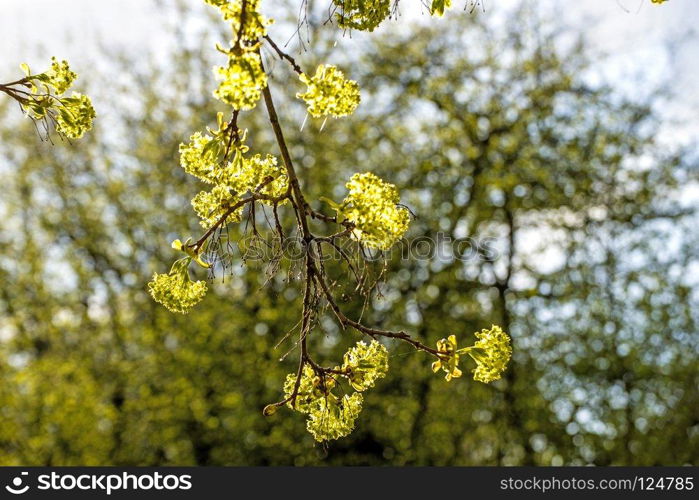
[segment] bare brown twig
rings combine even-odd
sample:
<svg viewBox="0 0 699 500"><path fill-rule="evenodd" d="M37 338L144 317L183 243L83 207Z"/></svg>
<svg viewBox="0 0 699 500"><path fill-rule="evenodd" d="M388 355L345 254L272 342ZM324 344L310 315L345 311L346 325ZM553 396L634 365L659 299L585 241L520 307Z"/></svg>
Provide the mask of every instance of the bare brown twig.
<svg viewBox="0 0 699 500"><path fill-rule="evenodd" d="M295 72L300 75L304 73L293 57L281 50L275 42L267 35L264 38L270 45L278 55L280 58L289 62Z"/></svg>

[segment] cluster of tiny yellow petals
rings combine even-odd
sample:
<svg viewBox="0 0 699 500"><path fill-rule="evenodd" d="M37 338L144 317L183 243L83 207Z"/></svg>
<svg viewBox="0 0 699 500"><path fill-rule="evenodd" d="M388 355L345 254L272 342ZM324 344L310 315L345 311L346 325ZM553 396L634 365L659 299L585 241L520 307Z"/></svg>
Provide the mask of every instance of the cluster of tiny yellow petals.
<svg viewBox="0 0 699 500"><path fill-rule="evenodd" d="M249 46L256 41L266 35L266 27L274 22L267 18L260 13L260 6L261 0L245 0L245 12L243 16L243 0L203 0L208 4L218 8L224 20L230 22L233 34L236 38L240 32L240 23L242 18L245 25L241 34L243 39L241 44Z"/></svg>
<svg viewBox="0 0 699 500"><path fill-rule="evenodd" d="M193 209L200 216L202 227L209 229L216 225L240 221L245 203L251 200L243 198L246 193L254 193L262 203L278 203L288 189L287 172L279 166L275 157L268 155L244 156L248 149L244 144L245 131L239 131L235 119L228 123L223 122L223 113L218 114L218 130L207 129L208 133L197 132L190 137L190 141L180 145L180 166L189 174L213 186L210 190L198 193L191 201ZM260 13L260 0L204 0L208 4L219 9L224 19L229 22L232 30L232 41L229 49L217 48L228 57L227 65L214 68L219 84L213 95L233 107L235 111L249 110L255 107L267 82L259 51L259 43L266 34L266 27L273 22ZM185 272L176 273L172 271L167 275L157 275L149 287L154 298L172 310L183 309L176 306L176 299L186 297L195 298L196 293L205 292L205 284L192 284ZM176 240L173 245L203 266L210 266L188 245ZM174 290L189 290L190 294L179 293L167 295L167 283ZM176 280L184 284L180 288L174 287Z"/></svg>
<svg viewBox="0 0 699 500"><path fill-rule="evenodd" d="M192 206L194 210L201 219L200 223L206 230L213 226L226 214L226 222L239 222L242 216L243 208L242 206L229 213L229 208L234 205L239 199L226 185L218 185L213 187L210 191L203 191L197 194L191 201Z"/></svg>
<svg viewBox="0 0 699 500"><path fill-rule="evenodd" d="M46 78L44 82L48 85L52 86L57 94L62 94L68 90L77 77L76 73L70 70L68 62L64 60L59 62L55 57L52 57L52 61L51 68L43 74Z"/></svg>
<svg viewBox="0 0 699 500"><path fill-rule="evenodd" d="M209 147L213 144L215 146L221 144L208 134L203 134L197 132L190 137L190 142L186 144L180 144L179 148L180 156L180 165L187 173L207 183L215 183L218 164L219 149L216 147Z"/></svg>
<svg viewBox="0 0 699 500"><path fill-rule="evenodd" d="M260 39L266 35L266 27L273 22L265 18L260 12L260 0L204 0L209 4L219 9L224 19L231 23L232 34L233 38L231 48L227 50L219 49L228 55L228 65L213 68L220 85L213 93L216 98L230 105L237 110L249 110L255 107L261 96L262 90L267 86L267 77L262 67L261 57L258 50Z"/></svg>
<svg viewBox="0 0 699 500"><path fill-rule="evenodd" d="M660 4L665 2L668 0L650 0L653 2L651 3Z"/></svg>
<svg viewBox="0 0 699 500"><path fill-rule="evenodd" d="M338 9L337 15L338 23L341 28L354 29L362 31L373 31L384 20L390 15L391 0L333 0L333 2Z"/></svg>
<svg viewBox="0 0 699 500"><path fill-rule="evenodd" d="M342 367L337 367L330 371L317 371L308 364L304 365L299 381L294 373L287 375L284 385L285 402L289 408L308 415L307 422L307 429L318 442L341 438L349 434L353 429L362 407L363 398L360 392L374 386L376 380L385 376L388 369L388 353L383 345L374 340L369 344L359 342L345 354ZM332 392L340 378L346 378L357 392L340 397ZM265 408L264 415L274 414L273 404Z"/></svg>
<svg viewBox="0 0 699 500"><path fill-rule="evenodd" d="M170 311L185 314L194 306L202 300L205 295L208 287L204 281L192 281L189 276L188 270L188 266L191 261L190 257L176 261L171 270L168 274L161 274L155 273L152 280L148 285L149 292L153 299L164 306Z"/></svg>
<svg viewBox="0 0 699 500"><path fill-rule="evenodd" d="M308 77L304 72L300 76L301 81L307 85L306 93L297 93L297 97L306 102L308 113L314 117L328 116L341 117L346 116L354 112L360 102L360 92L358 84L354 81L346 79L343 73L334 66L330 65L319 65L314 76Z"/></svg>
<svg viewBox="0 0 699 500"><path fill-rule="evenodd" d="M430 11L431 15L442 16L446 8L451 8L451 0L432 0Z"/></svg>
<svg viewBox="0 0 699 500"><path fill-rule="evenodd" d="M32 75L28 65L22 63L21 67L24 71L26 76L25 81L31 92L32 96L20 102L22 107L32 119L52 121L58 133L73 139L81 138L85 133L91 129L96 114L90 98L74 91L70 97L63 96L77 78L77 74L71 70L67 61L59 61L53 56L50 69L37 75Z"/></svg>
<svg viewBox="0 0 699 500"><path fill-rule="evenodd" d="M249 192L257 192L270 197L277 198L285 194L288 188L288 178L285 170L279 165L275 156L269 154L265 156L258 154L245 158L241 155L232 162L222 175L221 182L226 184L239 195ZM263 204L269 201L262 199Z"/></svg>
<svg viewBox="0 0 699 500"><path fill-rule="evenodd" d="M410 220L409 213L406 208L398 206L399 200L399 195L395 186L382 180L372 173L358 173L353 175L346 185L349 192L342 204L341 211L343 216L356 225L351 235L367 247L386 251L404 235L408 228Z"/></svg>
<svg viewBox="0 0 699 500"><path fill-rule="evenodd" d="M479 339L468 353L476 362L477 366L474 370L473 380L488 383L500 379L511 357L512 351L509 337L499 326L493 325L490 330L483 329L481 332L476 332L475 335Z"/></svg>
<svg viewBox="0 0 699 500"><path fill-rule="evenodd" d="M322 399L327 397L331 394L330 392L335 385L335 380L331 377L317 375L311 366L307 364L303 369L295 400L286 402L288 407L302 413L308 413L313 405L318 399ZM286 398L290 398L294 391L296 380L296 374L288 374L283 387Z"/></svg>
<svg viewBox="0 0 699 500"><path fill-rule="evenodd" d="M436 373L441 369L446 373L445 378L448 382L453 378L457 378L461 376L462 372L458 367L460 357L457 351L457 341L455 335L450 335L448 338L439 340L437 343L437 350L440 352L439 359L432 364L432 370Z"/></svg>
<svg viewBox="0 0 699 500"><path fill-rule="evenodd" d="M56 130L67 137L75 139L81 138L84 134L92 128L92 124L96 114L89 97L79 93L73 92L71 97L64 97L60 99L60 104L57 108L56 121Z"/></svg>
<svg viewBox="0 0 699 500"><path fill-rule="evenodd" d="M388 353L385 347L376 340L372 340L370 345L360 341L344 355L344 361L341 369L345 374L351 386L358 391L364 391L374 386L377 379L385 377L388 370Z"/></svg>
<svg viewBox="0 0 699 500"><path fill-rule="evenodd" d="M280 166L273 155L263 156L259 154L247 157L242 153L248 149L244 146L238 146L235 150L234 159L224 166L220 166L219 157L221 152L220 143L216 138L196 132L190 139L189 144L180 144L180 164L186 172L204 181L215 185L211 190L198 193L192 200L192 206L201 219L201 225L208 229L218 222L225 214L227 222L239 222L242 216L243 205L230 212L230 208L242 200L244 195L249 192L266 196L260 202L271 205L288 191L288 177L285 169Z"/></svg>
<svg viewBox="0 0 699 500"><path fill-rule="evenodd" d="M308 414L307 425L307 429L313 436L316 441L321 442L340 438L349 435L355 427L355 422L360 413L362 408L363 398L360 393L356 392L351 395L345 395L340 398L334 396L332 397L320 398L312 405Z"/></svg>
<svg viewBox="0 0 699 500"><path fill-rule="evenodd" d="M473 371L474 380L487 383L500 379L508 364L512 352L509 336L498 326L492 325L491 329L474 333L478 340L475 344L466 348L458 349L456 337L452 335L437 342L438 360L432 364L432 368L435 373L441 369L446 373L445 379L448 381L461 376L462 372L458 367L460 359L460 355L467 354L475 361L477 366Z"/></svg>
<svg viewBox="0 0 699 500"><path fill-rule="evenodd" d="M214 97L230 105L236 110L249 110L255 107L261 96L262 90L267 86L267 77L262 68L259 52L251 51L244 51L238 55L231 55L227 66L214 68L215 74L220 83L218 87L214 92Z"/></svg>

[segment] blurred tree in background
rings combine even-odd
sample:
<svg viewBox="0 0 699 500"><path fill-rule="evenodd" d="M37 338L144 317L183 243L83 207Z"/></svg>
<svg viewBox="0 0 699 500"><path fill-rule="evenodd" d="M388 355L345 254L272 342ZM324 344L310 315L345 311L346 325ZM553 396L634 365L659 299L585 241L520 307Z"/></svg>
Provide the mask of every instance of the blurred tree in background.
<svg viewBox="0 0 699 500"><path fill-rule="evenodd" d="M209 97L209 67L201 40L189 51L179 30L166 67L155 62L144 68L112 55L121 91L102 100L93 92L100 117L93 132L74 145L38 144L30 124L1 109L0 176L3 188L0 209L0 463L7 465L149 465L172 464L225 465L396 464L424 465L699 464L699 336L695 208L682 203L682 188L698 178L691 150L671 150L658 141L657 95L644 102L630 101L610 87L588 84L583 76L594 62L583 44L518 10L513 18L491 23L457 13L429 26L387 30L363 43L363 57L346 56L348 71L366 90L358 114L348 120L302 124L305 112L300 102L281 103L292 150L311 195L343 191L342 180L361 166L396 184L416 216L408 240L423 239L409 260L394 252L388 262L390 279L381 286L368 320L384 328L408 328L429 346L450 333L470 332L498 323L513 336L514 357L506 379L491 385L448 383L430 372L427 358L402 345L391 345L391 372L366 399L355 433L324 448L314 444L301 418L261 417L262 406L279 398L279 382L295 363L278 361L288 347L275 348L296 318L300 300L285 271L268 280L264 265L236 254L232 274L216 280L210 297L185 317L172 314L148 298L144 285L156 267L172 259L162 243L197 230L188 204L196 182L179 169L177 147L200 122L214 122L217 109ZM358 338L355 333L338 331L329 321L316 349L333 360ZM275 150L269 131L249 120L257 149ZM286 68L278 64L271 85L286 81ZM361 304L348 299L348 311L359 317ZM199 36L217 38L208 24ZM101 75L93 74L92 87L99 88Z"/></svg>

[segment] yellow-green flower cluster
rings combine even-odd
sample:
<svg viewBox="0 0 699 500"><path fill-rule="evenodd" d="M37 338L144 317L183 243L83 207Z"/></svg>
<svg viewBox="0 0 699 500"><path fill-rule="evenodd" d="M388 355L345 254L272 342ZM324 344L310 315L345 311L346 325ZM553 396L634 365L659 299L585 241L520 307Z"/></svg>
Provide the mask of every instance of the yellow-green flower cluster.
<svg viewBox="0 0 699 500"><path fill-rule="evenodd" d="M80 138L88 131L92 128L92 123L96 115L90 99L86 96L77 92L73 92L71 97L61 97L60 104L57 108L56 123L56 130L67 137L75 139Z"/></svg>
<svg viewBox="0 0 699 500"><path fill-rule="evenodd" d="M295 399L287 402L287 406L292 409L307 414L315 401L328 395L335 385L335 380L331 377L324 377L318 376L311 366L306 364L303 369L301 378ZM283 387L286 399L293 394L296 381L296 374L288 374Z"/></svg>
<svg viewBox="0 0 699 500"><path fill-rule="evenodd" d="M149 293L155 301L163 305L170 311L185 314L195 305L201 301L205 295L208 287L204 281L192 281L187 270L192 258L186 257L175 262L168 274L161 274L155 273L152 280L148 285Z"/></svg>
<svg viewBox="0 0 699 500"><path fill-rule="evenodd" d="M451 0L433 0L431 5L430 10L431 15L442 16L446 8L451 8Z"/></svg>
<svg viewBox="0 0 699 500"><path fill-rule="evenodd" d="M354 174L346 185L349 192L341 206L341 214L355 225L352 235L366 247L387 250L399 240L408 229L410 219L408 209L398 206L400 196L395 186L384 181L375 175L367 172Z"/></svg>
<svg viewBox="0 0 699 500"><path fill-rule="evenodd" d="M660 4L665 2L668 0L650 0L653 2L651 3Z"/></svg>
<svg viewBox="0 0 699 500"><path fill-rule="evenodd" d="M243 210L243 205L229 213L230 208L241 201L246 193L251 192L270 198L259 200L263 203L272 204L278 198L285 194L288 188L288 178L285 169L278 165L276 157L269 155L265 156L258 154L249 157L245 155L249 148L241 142L245 140L245 131L235 131L236 141L231 144L231 135L230 124L224 122L222 113L218 113L218 131L207 127L207 133L198 132L192 135L189 143L180 144L180 164L185 172L215 186L209 191L202 191L192 199L193 208L200 217L202 226L208 228L215 224L224 214L228 214L227 222L240 222ZM232 153L232 161L226 160Z"/></svg>
<svg viewBox="0 0 699 500"><path fill-rule="evenodd" d="M227 222L239 222L242 216L243 208L242 206L228 213L229 208L238 201L238 197L225 185L218 185L213 187L210 191L203 191L199 193L191 200L191 204L194 210L201 219L200 223L206 230L214 225L227 213Z"/></svg>
<svg viewBox="0 0 699 500"><path fill-rule="evenodd" d="M214 68L215 75L220 82L218 88L213 92L216 98L230 105L237 110L249 110L255 107L261 96L262 90L267 86L267 77L262 67L261 57L259 53L259 40L265 36L267 27L273 21L264 17L260 12L260 0L204 0L209 4L219 9L224 19L231 23L232 35L232 45L229 50L219 49L229 56L227 65Z"/></svg>
<svg viewBox="0 0 699 500"><path fill-rule="evenodd" d="M238 55L231 53L227 66L214 68L215 74L220 83L218 87L214 92L214 97L230 105L236 110L249 110L255 107L261 96L262 90L267 86L267 77L262 68L260 56L257 52L247 50Z"/></svg>
<svg viewBox="0 0 699 500"><path fill-rule="evenodd" d="M374 340L369 344L360 341L344 355L342 370L353 388L358 391L363 391L374 386L377 379L385 377L388 370L388 353L385 347L380 343Z"/></svg>
<svg viewBox="0 0 699 500"><path fill-rule="evenodd" d="M346 79L343 73L334 66L321 64L317 68L314 76L308 77L304 72L300 76L300 80L307 85L306 93L297 93L297 97L306 102L308 112L312 117L328 116L341 117L346 116L354 112L360 102L360 92L358 84L354 81Z"/></svg>
<svg viewBox="0 0 699 500"><path fill-rule="evenodd" d="M254 192L272 198L278 198L287 192L288 186L288 177L285 169L278 165L276 157L269 155L263 156L258 154L245 158L241 149L237 149L233 160L224 167L218 167L217 158L207 157L205 149L208 144L206 137L194 135L192 144L181 146L181 162L186 171L208 182L217 184L209 191L202 191L192 199L192 206L202 220L201 225L205 228L209 228L228 212L231 207L240 201L247 192ZM228 214L227 222L240 222L243 210L243 205ZM261 199L262 203L273 204L275 200ZM197 161L197 150L205 153ZM204 143L204 148L199 147Z"/></svg>
<svg viewBox="0 0 699 500"><path fill-rule="evenodd" d="M385 19L390 15L391 0L333 0L333 2L339 10L337 13L338 23L341 28L354 29L364 31L372 31Z"/></svg>
<svg viewBox="0 0 699 500"><path fill-rule="evenodd" d="M318 372L308 364L304 366L297 390L295 399L291 400L296 384L297 378L296 374L288 374L284 386L285 397L289 399L287 407L308 415L307 422L307 429L318 442L341 438L347 435L354 429L355 421L361 411L363 399L361 392L374 386L377 379L384 377L388 369L388 354L384 346L375 340L369 344L359 342L345 354L342 367L336 367L330 373ZM341 377L347 378L353 388L358 392L338 396L332 392L337 383L336 379ZM270 406L265 409L266 416L275 412Z"/></svg>
<svg viewBox="0 0 699 500"><path fill-rule="evenodd" d="M476 332L475 335L479 339L467 353L476 361L477 365L473 372L474 380L486 383L500 379L511 357L512 351L509 337L499 326L493 325L490 330L483 329L481 332Z"/></svg>
<svg viewBox="0 0 699 500"><path fill-rule="evenodd" d="M355 421L359 415L362 408L363 398L360 393L356 392L351 395L345 395L340 398L334 396L325 398L318 399L311 408L308 414L307 425L307 429L313 436L315 440L320 442L337 439L346 436L351 433L355 426Z"/></svg>
<svg viewBox="0 0 699 500"><path fill-rule="evenodd" d="M260 13L260 6L261 0L245 0L245 11L244 16L242 11L243 5L243 0L203 0L208 4L213 6L219 9L224 20L230 22L233 34L236 39L240 30L240 23L242 18L244 23L241 44L245 46L250 46L256 44L259 39L266 35L266 27L274 22L267 18ZM235 38L233 42L238 42Z"/></svg>
<svg viewBox="0 0 699 500"><path fill-rule="evenodd" d="M77 77L76 73L70 70L68 62L65 60L59 62L55 57L52 57L52 61L51 68L42 75L38 77L42 82L53 87L56 94L63 94L68 90ZM42 76L46 79L40 77Z"/></svg>
<svg viewBox="0 0 699 500"><path fill-rule="evenodd" d="M191 136L188 144L180 144L179 148L180 156L180 165L187 173L207 183L215 183L220 172L218 161L220 151L221 141L215 139L210 135L197 132Z"/></svg>
<svg viewBox="0 0 699 500"><path fill-rule="evenodd" d="M492 325L491 329L474 333L478 339L474 345L462 349L458 349L456 337L452 335L437 342L438 360L432 364L432 368L435 373L441 369L446 373L445 379L449 381L453 378L458 378L463 374L459 367L460 355L467 354L475 361L477 366L473 371L474 380L487 383L500 379L511 357L512 351L509 336L498 326Z"/></svg>
<svg viewBox="0 0 699 500"><path fill-rule="evenodd" d="M257 154L250 157L243 157L242 153L237 153L234 160L222 174L221 182L227 185L239 195L254 191L273 198L277 198L283 195L288 189L288 178L285 169L279 165L275 156L268 154L264 156ZM261 202L267 203L266 199Z"/></svg>
<svg viewBox="0 0 699 500"><path fill-rule="evenodd" d="M361 411L362 397L360 393L339 397L332 392L336 381L330 376L317 374L311 366L305 365L295 400L287 403L290 408L308 415L307 422L307 429L313 436L315 440L321 442L346 436L354 429L355 421ZM296 382L296 374L289 374L284 385L285 396L289 398L293 393Z"/></svg>
<svg viewBox="0 0 699 500"><path fill-rule="evenodd" d="M37 120L45 120L53 122L58 133L73 139L81 138L85 132L90 130L96 114L89 97L74 91L69 98L62 95L70 88L77 77L76 73L71 70L67 61L59 61L53 56L50 69L37 75L32 75L28 65L22 63L21 67L25 73L25 81L31 92L31 96L25 99L21 105L31 118Z"/></svg>

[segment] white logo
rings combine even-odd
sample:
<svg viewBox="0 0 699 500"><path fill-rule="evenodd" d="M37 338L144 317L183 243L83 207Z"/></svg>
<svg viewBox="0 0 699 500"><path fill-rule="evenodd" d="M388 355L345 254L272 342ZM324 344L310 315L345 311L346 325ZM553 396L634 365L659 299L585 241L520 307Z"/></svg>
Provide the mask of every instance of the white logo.
<svg viewBox="0 0 699 500"><path fill-rule="evenodd" d="M17 494L17 495L25 493L29 489L29 485L25 485L25 486L21 488L23 480L21 476L22 476L27 476L29 472L21 472L20 476L16 477L12 480L12 486L9 485L5 486L6 490L13 494Z"/></svg>

